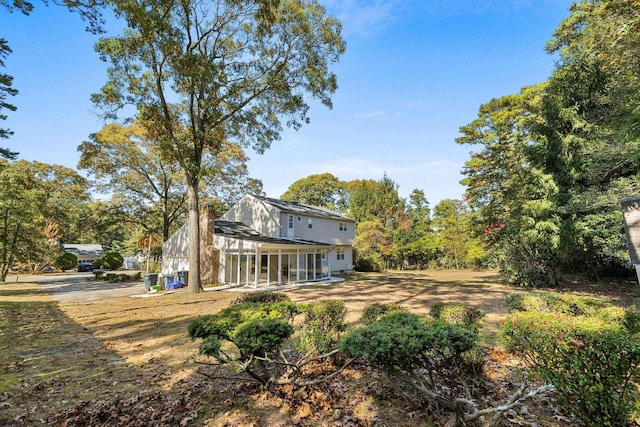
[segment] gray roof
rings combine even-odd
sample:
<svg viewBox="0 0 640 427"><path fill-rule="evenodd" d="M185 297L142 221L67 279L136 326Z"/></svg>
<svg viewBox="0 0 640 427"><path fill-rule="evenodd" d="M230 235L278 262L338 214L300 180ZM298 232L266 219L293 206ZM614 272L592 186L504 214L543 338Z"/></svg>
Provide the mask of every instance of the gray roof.
<svg viewBox="0 0 640 427"><path fill-rule="evenodd" d="M104 250L100 244L79 244L64 243L62 246L65 252L72 253L76 255L94 255L100 257L105 254Z"/></svg>
<svg viewBox="0 0 640 427"><path fill-rule="evenodd" d="M267 203L279 209L284 212L319 217L335 219L353 222L354 220L338 213L327 208L282 200L259 196L253 196L257 199L265 203Z"/></svg>
<svg viewBox="0 0 640 427"><path fill-rule="evenodd" d="M221 236L263 243L274 244L299 245L309 245L330 246L325 243L296 239L275 238L264 236L243 223L239 222L224 221L220 220L215 220L215 226L214 233Z"/></svg>

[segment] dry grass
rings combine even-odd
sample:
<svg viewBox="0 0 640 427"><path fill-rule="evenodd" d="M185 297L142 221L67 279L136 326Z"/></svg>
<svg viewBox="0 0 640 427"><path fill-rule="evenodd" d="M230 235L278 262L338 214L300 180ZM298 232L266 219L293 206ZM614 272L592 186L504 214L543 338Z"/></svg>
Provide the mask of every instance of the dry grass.
<svg viewBox="0 0 640 427"><path fill-rule="evenodd" d="M187 338L186 327L191 318L221 310L240 295L232 292L210 292L194 295L186 293L150 298L121 297L88 303L56 303L35 284L12 283L0 285L0 425L178 425L182 422L189 425L239 425L271 426L301 424L306 425L428 425L423 413L415 409L416 402L393 395L371 371L346 371L340 382L318 391L332 403L326 408L312 407L313 416L301 413L311 408L301 407L286 394L262 394L259 389L242 382L209 381L196 373L197 343ZM302 287L286 291L293 301L308 302L321 298L342 299L350 310L349 322L355 323L365 305L374 302L396 302L418 313L427 313L432 304L439 301L464 301L486 313L484 330L485 342L493 344L501 320L507 315L503 299L515 290L502 284L494 273L466 271L425 271L353 275L344 283ZM638 288L631 286L629 292L637 297ZM222 376L233 374L219 370Z"/></svg>

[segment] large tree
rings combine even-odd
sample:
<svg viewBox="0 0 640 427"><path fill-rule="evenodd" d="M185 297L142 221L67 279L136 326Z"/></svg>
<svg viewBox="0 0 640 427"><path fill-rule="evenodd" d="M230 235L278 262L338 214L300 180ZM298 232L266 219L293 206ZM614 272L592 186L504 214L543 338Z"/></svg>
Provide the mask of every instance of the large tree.
<svg viewBox="0 0 640 427"><path fill-rule="evenodd" d="M186 179L188 200L190 291L201 291L199 264L199 187L202 176L202 164L205 153L218 157L229 140L243 147L251 146L260 153L281 136L281 118L286 118L286 124L296 129L308 122L309 96L331 107L330 95L337 89L336 77L329 68L344 50L340 24L336 19L325 15L325 10L315 0L222 0L151 1L113 0L117 15L126 21L127 27L122 35L101 40L96 47L103 59L110 61L107 84L92 98L108 117L115 118L117 112L129 104L135 107L153 139L159 142L161 149L176 158Z"/></svg>
<svg viewBox="0 0 640 427"><path fill-rule="evenodd" d="M59 242L80 206L88 200L87 181L71 169L60 166L20 160L11 162L0 158L0 281L4 281L9 268L17 264L33 266L44 265L52 260Z"/></svg>
<svg viewBox="0 0 640 427"><path fill-rule="evenodd" d="M347 202L345 196L344 183L330 173L324 173L320 174L314 174L298 180L291 185L280 197L283 200L292 201L312 205L325 207L334 210L343 212L347 210Z"/></svg>
<svg viewBox="0 0 640 427"><path fill-rule="evenodd" d="M572 6L571 15L560 24L547 48L549 52L558 56L557 66L549 80L540 85L525 88L518 94L495 99L480 107L479 118L461 129L464 135L457 141L481 147L465 165L467 196L490 240L503 250L502 257L506 262L505 269L516 283L536 285L555 284L561 271L582 272L594 279L603 274L623 274L628 271L619 203L623 197L640 192L640 111L638 83L640 76L636 53L640 51L640 39L638 33L640 2L606 1L580 1Z"/></svg>
<svg viewBox="0 0 640 427"><path fill-rule="evenodd" d="M79 167L87 170L98 179L98 189L105 194L111 193L113 202L117 203L128 221L142 229L144 234L159 235L165 242L176 228L175 223L180 219L184 219L186 211L186 186L180 166L173 157L169 157L161 151L158 143L150 139L141 123L135 122L130 125L110 124L98 132L90 135L90 140L82 143L78 148L81 153ZM229 143L216 158L205 154L203 162L203 177L202 186L210 204L217 202L227 207L248 190L255 192L261 192L261 183L248 178L245 153L240 147Z"/></svg>

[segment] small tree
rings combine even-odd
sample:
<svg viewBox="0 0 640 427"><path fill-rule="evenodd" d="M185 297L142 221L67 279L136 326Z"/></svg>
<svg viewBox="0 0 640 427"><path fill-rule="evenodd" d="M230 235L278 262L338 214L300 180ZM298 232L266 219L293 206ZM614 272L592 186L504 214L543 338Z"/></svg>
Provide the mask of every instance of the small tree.
<svg viewBox="0 0 640 427"><path fill-rule="evenodd" d="M331 107L331 95L337 88L337 78L329 69L345 50L339 20L326 15L326 10L314 0L277 1L265 0L240 1L232 0L170 2L114 0L115 13L125 20L128 26L123 35L101 40L96 46L102 58L111 62L108 81L93 99L109 119L116 119L116 112L127 106L138 108L140 121L164 154L176 160L186 181L189 231L189 291L201 292L200 273L199 191L206 155L219 157L230 141L243 148L251 146L261 153L280 137L283 117L288 126L296 129L307 123L310 97Z"/></svg>
<svg viewBox="0 0 640 427"><path fill-rule="evenodd" d="M66 253L66 252L62 254L55 258L55 266L64 272L64 271L69 270L73 268L77 265L77 256L71 253Z"/></svg>
<svg viewBox="0 0 640 427"><path fill-rule="evenodd" d="M191 321L188 327L189 336L193 339L201 339L200 354L212 357L219 363L234 365L237 371L249 375L253 380L266 387L279 384L291 384L295 386L303 386L321 382L336 375L352 361L347 361L343 367L323 377L306 380L303 368L314 361L332 356L338 352L337 348L322 355L317 355L317 350L304 355L295 352L289 340L294 333L293 321L295 316L305 309L312 314L306 319L305 333L310 334L312 339L305 341L317 349L317 343L326 346L338 340L335 334L344 329L344 323L339 319L344 319L346 309L341 301L319 301L313 304L311 309L299 306L290 300L285 294L268 292L248 293L234 302L230 306L216 314L199 317ZM336 319L330 319L331 312L336 315Z"/></svg>
<svg viewBox="0 0 640 427"><path fill-rule="evenodd" d="M115 252L108 252L102 259L102 263L107 269L114 270L119 269L123 265L124 261L123 257L119 253Z"/></svg>

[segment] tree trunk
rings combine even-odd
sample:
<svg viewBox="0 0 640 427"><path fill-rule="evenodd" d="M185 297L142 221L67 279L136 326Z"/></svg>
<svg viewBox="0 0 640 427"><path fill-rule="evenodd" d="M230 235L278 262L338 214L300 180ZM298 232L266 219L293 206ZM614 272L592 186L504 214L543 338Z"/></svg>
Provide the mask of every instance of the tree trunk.
<svg viewBox="0 0 640 427"><path fill-rule="evenodd" d="M189 182L187 191L188 199L188 220L189 238L188 242L189 258L189 265L188 288L189 292L196 293L203 291L200 281L200 242L199 203L197 189L197 183Z"/></svg>

